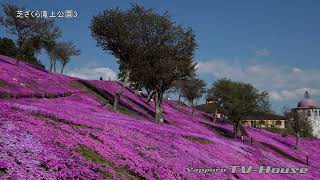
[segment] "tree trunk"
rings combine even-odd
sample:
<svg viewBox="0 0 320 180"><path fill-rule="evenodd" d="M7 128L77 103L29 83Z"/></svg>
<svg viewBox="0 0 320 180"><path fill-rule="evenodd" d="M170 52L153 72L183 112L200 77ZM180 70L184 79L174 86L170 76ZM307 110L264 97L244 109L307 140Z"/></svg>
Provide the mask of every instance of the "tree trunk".
<svg viewBox="0 0 320 180"><path fill-rule="evenodd" d="M61 69L61 74L63 74L64 69L65 65L66 64L62 64Z"/></svg>
<svg viewBox="0 0 320 180"><path fill-rule="evenodd" d="M23 40L22 42L21 37L19 37L18 40L18 47L17 52L18 50L17 54L17 58L16 65L19 66L20 59L22 58L22 48Z"/></svg>
<svg viewBox="0 0 320 180"><path fill-rule="evenodd" d="M237 135L237 134L239 127L239 121L238 119L235 123L234 121L234 138L236 141Z"/></svg>
<svg viewBox="0 0 320 180"><path fill-rule="evenodd" d="M56 62L55 60L53 64L54 72L56 72Z"/></svg>
<svg viewBox="0 0 320 180"><path fill-rule="evenodd" d="M53 63L51 59L50 64L50 72L52 72L53 68Z"/></svg>
<svg viewBox="0 0 320 180"><path fill-rule="evenodd" d="M155 94L155 115L156 123L163 123L162 112L162 98L160 93L156 91Z"/></svg>
<svg viewBox="0 0 320 180"><path fill-rule="evenodd" d="M216 108L214 115L214 123L215 123L217 119L217 113L218 115L217 110Z"/></svg>
<svg viewBox="0 0 320 180"><path fill-rule="evenodd" d="M208 105L208 101L206 101L205 108L205 112L208 113L207 110Z"/></svg>
<svg viewBox="0 0 320 180"><path fill-rule="evenodd" d="M54 62L53 64L54 60L54 59L52 55L50 54L52 53L47 54L49 55L50 63L50 72L54 71L53 70L53 66Z"/></svg>
<svg viewBox="0 0 320 180"><path fill-rule="evenodd" d="M147 102L149 103L152 98L152 97L155 92L155 90L154 90L149 93Z"/></svg>
<svg viewBox="0 0 320 180"><path fill-rule="evenodd" d="M299 137L299 133L300 132L296 133L296 140L295 145L295 149L298 149L298 145Z"/></svg>
<svg viewBox="0 0 320 180"><path fill-rule="evenodd" d="M163 115L163 107L162 98L161 96L160 109L160 116L161 114L160 122L163 123L164 122Z"/></svg>
<svg viewBox="0 0 320 180"><path fill-rule="evenodd" d="M126 85L129 78L129 74L130 74L127 70L125 77L124 82L122 82L122 85L119 91L117 92L116 93L114 99L114 100L113 108L116 112L118 109L119 100L121 96L125 89L125 85Z"/></svg>
<svg viewBox="0 0 320 180"><path fill-rule="evenodd" d="M176 108L180 108L181 103L182 105L181 100L181 94L179 94L178 97L178 102Z"/></svg>
<svg viewBox="0 0 320 180"><path fill-rule="evenodd" d="M119 93L121 92L116 92L114 99L114 103L113 106L114 111L117 111L118 109L118 105L119 99L121 95Z"/></svg>
<svg viewBox="0 0 320 180"><path fill-rule="evenodd" d="M16 66L19 66L19 64L21 56L21 50L19 48L17 54Z"/></svg>
<svg viewBox="0 0 320 180"><path fill-rule="evenodd" d="M191 103L192 107L192 117L194 114L195 108L193 100Z"/></svg>
<svg viewBox="0 0 320 180"><path fill-rule="evenodd" d="M147 88L145 88L147 92L148 96L150 94L150 90Z"/></svg>

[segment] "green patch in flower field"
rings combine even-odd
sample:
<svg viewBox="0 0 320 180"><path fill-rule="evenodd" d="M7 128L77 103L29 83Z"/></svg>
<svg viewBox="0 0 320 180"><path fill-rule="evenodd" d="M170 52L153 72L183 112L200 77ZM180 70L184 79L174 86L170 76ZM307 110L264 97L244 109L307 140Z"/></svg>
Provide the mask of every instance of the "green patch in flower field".
<svg viewBox="0 0 320 180"><path fill-rule="evenodd" d="M72 81L68 82L68 86L73 89L74 88L81 90L86 90L86 88L81 84L77 81L75 80L76 81Z"/></svg>
<svg viewBox="0 0 320 180"><path fill-rule="evenodd" d="M12 94L4 92L0 92L0 99L8 99L14 97Z"/></svg>
<svg viewBox="0 0 320 180"><path fill-rule="evenodd" d="M131 110L128 108L119 104L118 107L117 112L121 113L128 116L133 117L136 119L139 119L144 118L136 112L132 110ZM109 104L106 104L105 107L109 109L113 109L113 105Z"/></svg>
<svg viewBox="0 0 320 180"><path fill-rule="evenodd" d="M104 179L108 179L112 177L111 176L108 172L104 171L103 171L100 173L101 175Z"/></svg>
<svg viewBox="0 0 320 180"><path fill-rule="evenodd" d="M78 124L70 123L71 124L73 128L77 129L81 129L85 128L89 129L102 130L102 129L98 127L94 127L82 124Z"/></svg>
<svg viewBox="0 0 320 180"><path fill-rule="evenodd" d="M54 143L54 144L61 148L66 148L67 147L64 143L57 141L55 142Z"/></svg>
<svg viewBox="0 0 320 180"><path fill-rule="evenodd" d="M0 80L0 87L6 87L7 86L7 82L6 82L2 80Z"/></svg>
<svg viewBox="0 0 320 180"><path fill-rule="evenodd" d="M71 86L74 86L79 89L96 97L94 98L99 102L104 105L111 104L112 104L113 98L110 94L105 94L107 93L102 92L93 85L85 81L79 80L71 83Z"/></svg>
<svg viewBox="0 0 320 180"><path fill-rule="evenodd" d="M105 104L105 108L106 107L110 109L113 109L113 105L108 103L109 104Z"/></svg>
<svg viewBox="0 0 320 180"><path fill-rule="evenodd" d="M96 151L95 150L88 147L84 145L79 145L76 149L77 152L81 154L84 158L92 162L99 164L104 164L108 161L105 158Z"/></svg>
<svg viewBox="0 0 320 180"><path fill-rule="evenodd" d="M109 179L113 176L108 172L99 168L95 168L93 169L92 169L95 173L101 175L99 176L103 178L101 179Z"/></svg>
<svg viewBox="0 0 320 180"><path fill-rule="evenodd" d="M96 100L97 100L102 104L109 104L107 100L103 97L97 93L92 90L88 88L87 87L88 91L86 91L90 94L94 95Z"/></svg>
<svg viewBox="0 0 320 180"><path fill-rule="evenodd" d="M155 180L160 180L160 179L157 174L155 170L153 168L152 170L152 174Z"/></svg>
<svg viewBox="0 0 320 180"><path fill-rule="evenodd" d="M74 81L69 84L69 86L78 88L79 89L94 96L97 101L104 106L109 109L113 109L113 105L114 97L110 94L107 92L99 90L97 87L90 83L85 81L79 80L78 81ZM123 114L140 119L143 117L136 112L132 110L131 110L124 106L119 104L118 107L117 111Z"/></svg>
<svg viewBox="0 0 320 180"><path fill-rule="evenodd" d="M0 168L0 176L3 176L7 174L7 168Z"/></svg>
<svg viewBox="0 0 320 180"><path fill-rule="evenodd" d="M89 137L101 143L103 143L103 140L102 140L97 136L93 134L91 134L90 132Z"/></svg>
<svg viewBox="0 0 320 180"><path fill-rule="evenodd" d="M87 126L79 124L76 124L71 126L76 129L87 128Z"/></svg>
<svg viewBox="0 0 320 180"><path fill-rule="evenodd" d="M124 97L127 99L128 104L130 104L130 106L135 106L138 110L138 112L142 113L147 115L147 114L151 116L152 117L156 116L155 115L155 113L151 110L147 108L147 107L143 105L138 103L132 99L128 97Z"/></svg>
<svg viewBox="0 0 320 180"><path fill-rule="evenodd" d="M5 81L0 79L0 87L12 87L10 88L15 87L15 85L11 83L9 83Z"/></svg>
<svg viewBox="0 0 320 180"><path fill-rule="evenodd" d="M96 100L98 100L100 103L105 104L106 104L106 102L105 98L104 98L100 95L95 92L91 89L84 85L78 81L73 81L69 82L69 87L74 88L76 88L83 91L84 92L88 93L95 96Z"/></svg>
<svg viewBox="0 0 320 180"><path fill-rule="evenodd" d="M217 126L210 125L203 123L202 124L210 130L218 134L227 138L233 139L234 137L234 136L233 132L230 131L224 128Z"/></svg>
<svg viewBox="0 0 320 180"><path fill-rule="evenodd" d="M45 163L41 163L37 166L45 170L46 171L50 170L49 169L48 165Z"/></svg>
<svg viewBox="0 0 320 180"><path fill-rule="evenodd" d="M201 137L198 137L190 135L185 135L187 136L183 136L184 138L190 141L195 142L202 144L209 144L213 143L209 140Z"/></svg>
<svg viewBox="0 0 320 180"><path fill-rule="evenodd" d="M118 166L113 162L112 161L107 159L98 153L98 152L91 148L84 145L80 145L76 148L76 152L80 153L85 159L94 163L102 165L107 165L111 167L120 177L121 175L121 179L140 179L142 180L147 179L139 174L133 171L132 171L128 165ZM103 171L102 171L102 175L108 177L111 175L105 171L106 174L103 173Z"/></svg>
<svg viewBox="0 0 320 180"><path fill-rule="evenodd" d="M68 124L68 122L64 120L51 115L47 115L39 113L32 113L32 116L39 119L45 120L47 123L55 125Z"/></svg>
<svg viewBox="0 0 320 180"><path fill-rule="evenodd" d="M123 165L125 166L113 167L114 169L122 178L127 179L133 180L137 179L141 180L145 180L146 178L140 175L140 174L133 171L132 171L128 165Z"/></svg>
<svg viewBox="0 0 320 180"><path fill-rule="evenodd" d="M74 122L70 121L60 118L56 117L56 116L44 114L38 113L32 113L32 115L33 117L45 120L48 122L50 122L54 124L54 125L58 125L65 124L69 125L76 129L85 128L91 129L102 130L101 128L88 126L87 125L72 123Z"/></svg>
<svg viewBox="0 0 320 180"><path fill-rule="evenodd" d="M51 99L64 97L71 96L72 94L72 92L64 92L66 93L55 94L49 93L45 93L43 96L38 94L39 95L34 94L36 95L31 95L30 97L40 98L44 98Z"/></svg>
<svg viewBox="0 0 320 180"><path fill-rule="evenodd" d="M123 106L119 105L118 108L118 112L119 112L126 115L140 118L142 117L137 113L134 111L127 108Z"/></svg>

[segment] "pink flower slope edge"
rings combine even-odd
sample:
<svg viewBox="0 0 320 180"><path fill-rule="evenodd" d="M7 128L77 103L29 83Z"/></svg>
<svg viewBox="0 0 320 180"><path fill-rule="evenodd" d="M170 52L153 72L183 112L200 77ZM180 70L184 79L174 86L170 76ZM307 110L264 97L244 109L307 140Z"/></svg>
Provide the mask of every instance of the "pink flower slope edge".
<svg viewBox="0 0 320 180"><path fill-rule="evenodd" d="M15 60L4 56L0 56L0 93L22 94L29 98L6 98L0 100L0 178L25 179L68 179L98 179L108 178L115 179L126 179L132 176L149 179L224 179L237 177L241 179L320 179L320 174L317 168L320 164L317 152L320 145L319 140L307 139L301 139L302 148L297 152L290 147L294 141L293 137L284 138L277 134L247 128L248 133L261 141L267 142L299 158L309 154L314 165L306 175L293 175L285 174L277 175L252 173L252 174L211 173L206 174L187 172L187 167L226 167L230 165L251 165L257 167L261 165L292 167L307 167L302 164L294 162L263 146L252 146L224 137L209 127L216 126L230 131L231 126L227 124L216 125L204 118L202 113L197 111L192 118L191 109L183 104L178 110L175 101L164 100L164 118L167 122L163 124L156 124L152 121L150 112L154 111L154 103L147 104L145 98L136 95L127 88L120 100L130 110L146 116L131 116L116 112L110 108L104 107L94 94L76 85L76 79L36 69L24 63L20 63L19 67L15 66ZM114 94L120 87L117 82L109 81L86 81L99 89ZM35 93L61 94L70 92L70 96L51 98L31 98ZM86 154L79 151L79 147L85 147L91 151Z"/></svg>

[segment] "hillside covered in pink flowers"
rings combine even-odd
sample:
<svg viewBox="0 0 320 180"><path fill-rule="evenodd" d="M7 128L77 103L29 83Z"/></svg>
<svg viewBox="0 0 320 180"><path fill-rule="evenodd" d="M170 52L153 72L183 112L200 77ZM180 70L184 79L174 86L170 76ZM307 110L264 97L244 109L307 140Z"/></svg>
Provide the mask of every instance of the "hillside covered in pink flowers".
<svg viewBox="0 0 320 180"><path fill-rule="evenodd" d="M14 59L0 55L0 179L262 179L320 179L320 139L301 139L299 150L294 149L294 137L290 136L283 137L275 133L246 127L241 131L247 134L246 140L253 138L253 144L230 138L232 130L232 125L226 122L212 122L209 115L199 112L192 116L192 109L185 105L178 107L176 101L164 100L164 124L157 124L153 122L154 106L152 102L148 103L145 97L136 95L131 89L127 88L120 100L120 112L114 112L110 104L115 93L120 87L119 83L114 81L84 80L47 72L22 62L16 67ZM232 165L243 165L257 167L261 165L276 167L305 167L310 168L306 174L259 174L255 172L248 174L225 172L200 173L188 171L187 168L226 168ZM306 163L306 156L309 156L309 164Z"/></svg>

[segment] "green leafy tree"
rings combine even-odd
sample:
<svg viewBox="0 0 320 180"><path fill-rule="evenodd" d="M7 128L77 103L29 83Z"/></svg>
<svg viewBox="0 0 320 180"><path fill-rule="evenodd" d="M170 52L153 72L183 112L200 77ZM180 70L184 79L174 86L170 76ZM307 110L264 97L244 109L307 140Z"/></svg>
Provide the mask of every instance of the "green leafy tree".
<svg viewBox="0 0 320 180"><path fill-rule="evenodd" d="M101 47L105 51L110 53L117 58L117 62L122 69L123 75L123 81L121 89L116 93L114 101L114 110L117 110L118 104L119 99L123 92L124 92L125 86L129 80L130 69L129 68L134 61L137 51L136 45L138 44L136 31L138 27L135 21L135 17L133 14L134 8L126 11L123 11L118 8L106 10L93 17L90 27L92 36L97 42L97 46Z"/></svg>
<svg viewBox="0 0 320 180"><path fill-rule="evenodd" d="M183 81L181 91L182 89L182 96L187 99L187 100L190 104L192 108L192 114L194 114L195 107L194 105L194 101L202 97L203 95L206 91L205 87L206 85L204 81L200 79L195 78L191 78Z"/></svg>
<svg viewBox="0 0 320 180"><path fill-rule="evenodd" d="M250 84L246 83L238 82L233 81L229 79L220 79L215 82L212 87L208 91L208 99L212 100L216 104L218 111L224 114L233 122L234 128L234 139L236 137L239 127L241 121L244 117L254 113L266 113L270 112L270 105L268 93L265 91L260 92L260 91Z"/></svg>
<svg viewBox="0 0 320 180"><path fill-rule="evenodd" d="M177 107L178 109L181 103L182 105L182 98L183 92L184 80L176 80L178 81L174 81L172 84L172 91L170 92L176 93L178 96L178 100Z"/></svg>
<svg viewBox="0 0 320 180"><path fill-rule="evenodd" d="M13 40L6 38L0 38L0 54L8 56L15 57L17 54L17 52L15 44Z"/></svg>
<svg viewBox="0 0 320 180"><path fill-rule="evenodd" d="M17 17L16 11L23 11L24 9L23 7L19 7L15 5L7 4L2 4L4 15L3 17L0 17L0 24L6 28L7 32L15 36L16 36L17 54L17 66L19 63L20 59L24 59L31 54L35 54L39 51L41 47L39 41L39 36L43 30L48 24L49 20L42 18L28 17L30 18L23 18Z"/></svg>
<svg viewBox="0 0 320 180"><path fill-rule="evenodd" d="M162 117L162 97L166 90L171 87L172 82L186 77L194 68L195 64L193 64L192 58L196 45L193 32L190 28L186 30L172 22L167 14L161 15L157 14L153 9L146 9L137 5L132 5L131 9L123 11L118 8L106 10L94 17L93 17L90 28L92 35L102 49L110 53L115 56L120 67L120 76L123 81L121 89L115 94L114 107L116 111L119 98L124 91L125 85L129 81L134 82L143 87L152 95L154 94L156 98L156 119L158 123Z"/></svg>
<svg viewBox="0 0 320 180"><path fill-rule="evenodd" d="M8 38L0 38L0 54L12 57L17 57L17 53L18 54L16 46L13 40ZM32 49L28 48L25 48L23 53L24 55L24 61L25 61L36 66L41 68L45 68L45 67L36 57Z"/></svg>
<svg viewBox="0 0 320 180"><path fill-rule="evenodd" d="M162 114L163 108L162 102L164 94L173 86L173 82L191 77L194 73L196 64L193 60L194 51L196 47L195 35L191 28L184 28L171 21L171 20L167 13L160 15L156 13L153 9L148 9L138 6L134 6L133 8L136 19L135 21L139 27L132 31L136 33L137 41L136 47L138 48L135 58L135 62L130 67L130 80L143 85L143 87L150 91L150 95L154 95L155 101L155 116L156 122L163 122L163 118Z"/></svg>
<svg viewBox="0 0 320 180"><path fill-rule="evenodd" d="M24 48L23 55L24 59L23 60L28 63L34 65L43 69L45 69L45 67L41 62L41 61L37 59L36 55L33 49L27 48L25 50Z"/></svg>

